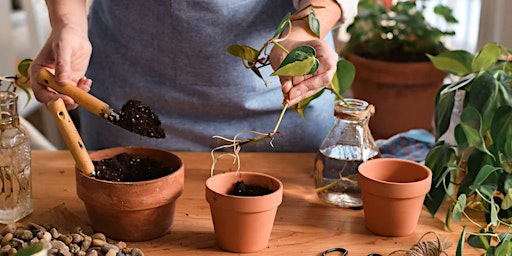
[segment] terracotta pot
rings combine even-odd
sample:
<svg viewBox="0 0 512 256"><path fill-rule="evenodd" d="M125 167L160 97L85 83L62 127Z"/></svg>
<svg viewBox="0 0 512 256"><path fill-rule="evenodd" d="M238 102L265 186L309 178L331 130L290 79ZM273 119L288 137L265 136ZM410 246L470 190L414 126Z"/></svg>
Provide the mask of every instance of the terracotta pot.
<svg viewBox="0 0 512 256"><path fill-rule="evenodd" d="M424 199L426 194L430 188L432 180L432 174L429 168L416 162L395 158L382 158L370 160L361 164L358 169L358 183L360 187L362 195L364 215L367 228L374 233L383 236L405 236L410 234L415 230L422 208Z"/></svg>
<svg viewBox="0 0 512 256"><path fill-rule="evenodd" d="M249 172L228 172L211 176L206 182L206 199L209 203L217 242L219 247L227 251L242 253L255 252L264 249L268 244L278 206L282 203L283 185L278 179L265 174ZM256 185L264 187L275 192L262 196L232 196L228 194L235 182L242 180L245 184L252 185Z"/></svg>
<svg viewBox="0 0 512 256"><path fill-rule="evenodd" d="M370 128L375 139L386 139L398 133L413 129L424 129L432 133L435 128L433 124L436 94L447 74L435 68L431 62L421 62L409 63L389 62L367 59L354 55L349 55L348 59L354 64L356 71L355 78L352 87L353 97L364 100L375 106L375 113L370 120Z"/></svg>
<svg viewBox="0 0 512 256"><path fill-rule="evenodd" d="M176 199L182 194L184 183L184 164L180 158L170 152L154 148L138 147L117 147L97 151L90 154L92 160L100 160L112 158L119 154L124 153L139 157L149 157L153 160L160 162L171 168L179 167L176 171L163 177L147 181L135 182L112 182L89 177L82 173L76 167L76 183L78 196L84 202L90 223L95 232L101 232L113 239L125 241L140 241L153 239L165 235L171 228L173 223Z"/></svg>

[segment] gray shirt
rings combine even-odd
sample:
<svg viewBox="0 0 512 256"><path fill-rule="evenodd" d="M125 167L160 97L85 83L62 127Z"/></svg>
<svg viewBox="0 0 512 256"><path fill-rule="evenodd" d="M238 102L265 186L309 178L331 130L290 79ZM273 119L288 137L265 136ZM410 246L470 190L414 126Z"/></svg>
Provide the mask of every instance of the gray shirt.
<svg viewBox="0 0 512 256"><path fill-rule="evenodd" d="M81 132L87 148L92 150L109 147L142 145L180 151L209 151L217 145L212 136L217 135L231 138L240 131L251 130L271 132L281 111L283 97L278 79L268 77L271 67L265 68L262 75L272 83L266 86L260 78L242 66L241 60L228 54L225 49L232 44L243 44L258 48L272 36L277 26L286 13L295 11L291 0L150 0L140 1L118 0L94 1L89 14L89 36L94 49L87 75L93 82L91 93L109 104L112 108L119 109L128 100L134 98L151 108L161 118L166 134L166 139L146 138L113 125L101 118L80 109ZM333 124L333 95L326 92L307 108L305 121L291 109L287 111L279 129L283 137L276 136L272 147L266 142L253 143L243 147L243 151L316 151Z"/></svg>

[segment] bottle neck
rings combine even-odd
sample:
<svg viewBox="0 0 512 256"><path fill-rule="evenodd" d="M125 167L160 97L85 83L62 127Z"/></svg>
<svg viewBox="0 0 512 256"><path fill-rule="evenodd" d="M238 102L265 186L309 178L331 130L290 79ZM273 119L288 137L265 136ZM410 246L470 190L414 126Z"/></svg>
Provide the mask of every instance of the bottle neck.
<svg viewBox="0 0 512 256"><path fill-rule="evenodd" d="M16 93L12 92L0 91L0 110L1 114L0 125L4 126L5 125L16 124L19 122L19 118L17 110L17 103L18 97Z"/></svg>

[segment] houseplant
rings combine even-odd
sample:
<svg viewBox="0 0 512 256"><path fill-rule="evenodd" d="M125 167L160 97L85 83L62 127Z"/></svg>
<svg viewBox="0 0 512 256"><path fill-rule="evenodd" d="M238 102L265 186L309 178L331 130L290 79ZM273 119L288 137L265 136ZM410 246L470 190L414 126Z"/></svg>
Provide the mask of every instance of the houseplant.
<svg viewBox="0 0 512 256"><path fill-rule="evenodd" d="M377 139L387 138L397 133L416 128L422 128L433 132L432 122L434 110L433 102L437 89L441 86L446 73L434 68L425 54L436 55L447 50L442 41L444 36L454 35L453 31L443 31L430 25L425 19L424 14L427 9L425 3L429 0L407 1L397 1L393 5L391 1L359 0L359 12L352 24L348 25L347 32L350 37L341 54L354 64L356 71L356 75L352 88L354 98L358 98L366 101L375 106L376 111L370 122L370 128ZM448 23L454 23L458 21L452 16L450 8L438 4L433 11Z"/></svg>
<svg viewBox="0 0 512 256"><path fill-rule="evenodd" d="M467 235L469 245L486 250L487 255L509 255L512 250L510 233L512 212L510 208L512 203L512 128L512 50L496 43L488 43L476 55L459 50L442 53L436 56L429 56L433 64L438 68L459 78L459 81L445 85L439 90L436 100L435 124L436 128L436 143L427 156L425 164L433 171L433 182L424 204L433 216L447 197L450 202L445 224L449 229L451 221L459 221L464 216L478 227L473 231L463 230L456 255L462 255L463 245ZM454 145L444 141L442 136L449 128L453 111L457 108L455 94L462 94L460 118L453 131ZM469 211L477 211L485 216L486 224L481 225L471 220ZM496 229L505 226L505 232L501 233Z"/></svg>
<svg viewBox="0 0 512 256"><path fill-rule="evenodd" d="M284 105L282 110L273 129L269 132L249 131L243 131L235 135L233 139L216 136L220 145L211 150L213 162L211 169L211 176L206 182L206 198L210 205L215 232L218 244L222 249L234 252L251 252L258 251L266 247L269 239L277 209L281 202L283 193L283 185L277 178L267 175L254 172L240 171L240 160L239 153L244 144L269 140L271 145L275 135L279 133L279 125L287 109L291 107L305 119L304 111L308 104L327 89L343 100L342 95L351 84L354 74L353 66L347 60L341 60L337 66L337 70L343 70L343 77L339 71L334 77L333 81L317 94L306 99L293 106ZM270 45L281 48L287 55L281 64L271 75L298 76L313 74L318 68L319 62L316 58L316 52L313 47L304 45L291 50L284 47L279 43L285 40L291 29L293 19L304 19L308 25L311 33L319 38L319 22L315 15L315 8L324 8L320 6L309 5L292 14L287 14L280 23L273 36L258 49L245 45L232 45L227 48L228 53L240 58L244 66L249 69L266 82L258 69L270 65L267 49ZM229 195L234 183L241 181L246 184L268 189L271 193L261 196L245 196ZM215 165L219 159L225 156L233 157L237 167L236 171L214 174ZM243 133L250 133L255 135L246 139L239 139ZM216 151L231 149L232 153L223 153L216 155ZM253 219L259 215L263 215L265 222ZM227 231L228 226L235 227L234 231ZM236 214L227 218L228 213ZM246 227L246 222L253 223Z"/></svg>

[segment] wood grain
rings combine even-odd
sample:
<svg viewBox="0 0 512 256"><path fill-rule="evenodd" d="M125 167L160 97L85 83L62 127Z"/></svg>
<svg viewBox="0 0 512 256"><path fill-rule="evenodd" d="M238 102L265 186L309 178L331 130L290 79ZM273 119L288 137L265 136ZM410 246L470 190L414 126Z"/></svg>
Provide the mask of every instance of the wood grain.
<svg viewBox="0 0 512 256"><path fill-rule="evenodd" d="M304 153L242 153L242 170L268 173L280 179L284 185L284 195L283 202L278 211L268 248L250 255L320 255L323 250L333 247L342 247L349 250L349 255L367 255L372 252L387 255L395 250L411 248L425 232L433 231L454 244L447 251L449 255L455 255L456 245L463 225L467 225L471 231L476 231L476 227L466 222L452 224L453 232L444 230L444 209L433 218L424 208L416 232L408 237L383 237L374 235L365 228L363 211L338 208L323 203L315 194L312 173L314 154ZM204 181L210 176L211 157L209 153L175 152L185 162L185 187L183 195L178 199L173 229L165 236L151 241L132 243L128 243L128 246L141 248L149 256L169 255L233 255L216 247L215 238L208 205L205 199ZM34 215L48 210L64 202L68 210L86 220L85 210L75 191L74 170L74 162L69 151L33 151L32 160ZM231 160L226 158L217 164L217 170L221 172L230 169ZM480 255L484 251L472 248L466 243L463 255ZM435 236L428 236L425 240L434 240Z"/></svg>

